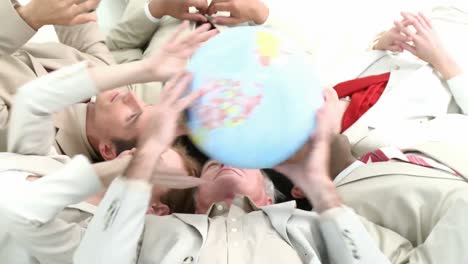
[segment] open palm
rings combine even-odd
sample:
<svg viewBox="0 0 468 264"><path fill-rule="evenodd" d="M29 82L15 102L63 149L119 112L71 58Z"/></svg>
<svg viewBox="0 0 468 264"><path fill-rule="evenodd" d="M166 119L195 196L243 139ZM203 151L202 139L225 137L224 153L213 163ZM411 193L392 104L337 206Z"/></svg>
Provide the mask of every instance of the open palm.
<svg viewBox="0 0 468 264"><path fill-rule="evenodd" d="M155 79L159 79L165 81L167 80L176 74L185 70L188 60L202 43L208 40L219 32L216 30L210 30L210 25L206 24L189 33L187 33L190 24L186 21L181 25L179 26L177 30L165 45L154 55L146 61L151 68Z"/></svg>

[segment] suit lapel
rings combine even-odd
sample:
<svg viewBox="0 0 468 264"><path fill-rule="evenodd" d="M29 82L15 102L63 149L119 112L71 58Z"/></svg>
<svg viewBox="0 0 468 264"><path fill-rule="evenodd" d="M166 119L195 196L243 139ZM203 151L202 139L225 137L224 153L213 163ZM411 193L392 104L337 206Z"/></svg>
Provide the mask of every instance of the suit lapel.
<svg viewBox="0 0 468 264"><path fill-rule="evenodd" d="M374 51L367 51L360 53L356 54L350 59L346 61L341 65L337 69L334 79L333 86L341 82L354 79L359 77L375 63L383 57L387 55L387 52L378 51L372 50Z"/></svg>
<svg viewBox="0 0 468 264"><path fill-rule="evenodd" d="M36 73L37 77L40 77L45 75L49 73L47 71L44 67L37 59L33 57L28 53L29 61L30 59L34 72Z"/></svg>
<svg viewBox="0 0 468 264"><path fill-rule="evenodd" d="M425 167L402 162L378 162L374 163L367 164L356 169L340 182L337 185L337 187L356 182L362 180L383 176L394 175L405 175L419 177L437 178L442 179L453 180L457 180L461 181L462 179L449 173L442 171Z"/></svg>
<svg viewBox="0 0 468 264"><path fill-rule="evenodd" d="M206 239L206 238L208 231L208 217L207 215L195 214L172 214L176 217L182 221L196 229L200 234L203 240L203 244Z"/></svg>
<svg viewBox="0 0 468 264"><path fill-rule="evenodd" d="M296 208L296 204L295 201L290 201L290 202L271 205L271 206L262 207L261 210L268 215L271 223L274 228L288 244L292 246L287 231L287 225L288 221L292 215Z"/></svg>
<svg viewBox="0 0 468 264"><path fill-rule="evenodd" d="M467 163L468 151L464 148L441 142L430 141L416 146L411 148L404 149L404 151L414 151L419 152L430 157L435 160L453 169L460 173L467 181L468 177L468 165Z"/></svg>

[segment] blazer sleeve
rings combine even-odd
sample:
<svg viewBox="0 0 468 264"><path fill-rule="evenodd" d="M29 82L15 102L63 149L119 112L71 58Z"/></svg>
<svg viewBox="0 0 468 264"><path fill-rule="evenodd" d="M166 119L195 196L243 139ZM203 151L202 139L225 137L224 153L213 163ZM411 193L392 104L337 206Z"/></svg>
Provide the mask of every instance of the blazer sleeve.
<svg viewBox="0 0 468 264"><path fill-rule="evenodd" d="M80 242L84 232L83 228L75 223L68 223L55 217L67 206L78 203L101 190L102 186L90 163L84 156L77 156L61 169L38 180L31 182L25 180L14 186L8 185L8 175L0 179L2 191L1 195L6 199L0 199L0 211L7 230L14 240L23 247L41 263L62 264L71 262L74 253Z"/></svg>
<svg viewBox="0 0 468 264"><path fill-rule="evenodd" d="M455 100L455 101L460 108L462 112L464 115L468 115L468 77L466 73L463 73L447 81L448 86Z"/></svg>
<svg viewBox="0 0 468 264"><path fill-rule="evenodd" d="M370 235L356 214L350 209L346 207L339 207L328 210L321 214L319 220L321 232L326 245L329 257L332 263L347 264L377 264L390 264L389 260L382 252L375 241Z"/></svg>
<svg viewBox="0 0 468 264"><path fill-rule="evenodd" d="M158 29L160 25L160 21L157 19L149 19L146 1L130 1L125 10L121 19L117 24L108 34L106 40L107 45L111 51L121 51L138 49L142 52L145 47Z"/></svg>
<svg viewBox="0 0 468 264"><path fill-rule="evenodd" d="M16 1L4 0L0 2L0 16L3 24L0 28L0 56L9 55L13 53L21 47L33 37L37 32L27 24L21 17L17 12L15 8L18 4Z"/></svg>
<svg viewBox="0 0 468 264"><path fill-rule="evenodd" d="M142 236L145 220L145 216L151 196L151 185L142 181L128 180L124 178L117 178L110 186L104 198L101 202L93 219L89 225L86 233L74 257L74 264L99 264L103 263L126 264L136 263L138 255L138 245Z"/></svg>
<svg viewBox="0 0 468 264"><path fill-rule="evenodd" d="M54 154L53 149L53 143L55 136L55 131L53 123L52 114L62 110L71 105L90 98L98 92L95 85L89 75L86 61L72 66L65 67L52 73L37 79L25 85L19 89L14 102L15 106L11 114L10 124L8 136L8 151L26 155L44 155Z"/></svg>
<svg viewBox="0 0 468 264"><path fill-rule="evenodd" d="M112 54L108 48L105 43L105 38L103 34L100 30L96 22L90 22L88 23L82 24L74 26L55 26L55 28L58 38L61 43L74 48L83 53L91 56L102 62L104 64L108 65L115 64Z"/></svg>

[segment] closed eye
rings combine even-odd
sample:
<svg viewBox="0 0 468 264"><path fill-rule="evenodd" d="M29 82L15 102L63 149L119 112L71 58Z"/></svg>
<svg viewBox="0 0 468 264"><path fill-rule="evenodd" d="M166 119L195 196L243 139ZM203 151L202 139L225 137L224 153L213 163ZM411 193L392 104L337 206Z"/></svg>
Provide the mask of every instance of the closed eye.
<svg viewBox="0 0 468 264"><path fill-rule="evenodd" d="M127 121L127 127L129 127L135 124L136 123L143 112L138 112L133 114L128 117L127 118L126 123Z"/></svg>

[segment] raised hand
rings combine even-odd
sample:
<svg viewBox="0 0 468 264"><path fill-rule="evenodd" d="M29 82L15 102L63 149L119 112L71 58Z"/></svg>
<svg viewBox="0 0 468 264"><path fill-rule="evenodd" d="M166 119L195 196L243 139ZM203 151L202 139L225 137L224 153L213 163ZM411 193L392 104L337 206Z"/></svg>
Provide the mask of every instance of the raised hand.
<svg viewBox="0 0 468 264"><path fill-rule="evenodd" d="M186 96L182 97L186 90L192 78L191 74L184 72L175 76L168 81L161 92L159 102L149 107L148 105L150 118L145 128L138 141L138 145L137 149L147 144L157 147L163 151L169 148L177 135L178 121L182 112L197 100L205 92L201 90L193 92Z"/></svg>
<svg viewBox="0 0 468 264"><path fill-rule="evenodd" d="M395 52L403 52L404 50L399 43L404 42L408 39L407 38L406 36L400 33L400 31L399 27L395 26L394 27L387 31L383 33L382 34L379 39L377 43L374 45L373 49L380 50L385 50ZM403 22L402 24L403 28L405 26L405 22ZM394 24L398 23L396 20Z"/></svg>
<svg viewBox="0 0 468 264"><path fill-rule="evenodd" d="M218 30L210 30L210 25L206 24L187 34L189 24L186 20L182 25L180 25L177 31L165 45L155 54L144 61L146 68L150 70L152 80L147 80L148 82L157 80L159 81L163 80L164 81L176 74L185 70L188 59L189 59L200 45L218 33Z"/></svg>
<svg viewBox="0 0 468 264"><path fill-rule="evenodd" d="M30 26L36 30L45 25L64 25L68 26L86 23L92 21L96 21L96 16L94 12L90 13L92 11L98 6L100 0L33 0L24 6L17 7L17 11L20 15Z"/></svg>
<svg viewBox="0 0 468 264"><path fill-rule="evenodd" d="M401 33L406 36L406 41L397 40L396 43L401 48L410 52L414 55L422 60L427 62L432 65L435 69L441 73L445 79L449 79L459 74L461 70L449 53L443 46L436 32L433 28L430 20L423 13L418 13L417 15L405 12L401 12L404 19L402 22L396 22L395 25ZM409 26L413 27L415 31L411 30Z"/></svg>
<svg viewBox="0 0 468 264"><path fill-rule="evenodd" d="M313 135L296 157L277 166L274 169L288 177L294 184L302 189L306 196L314 206L319 213L333 207L340 206L341 202L330 176L329 168L330 156L330 149L333 138L336 134L334 115L333 110L335 107L334 102L326 101L323 107L318 111L316 116L317 126Z"/></svg>
<svg viewBox="0 0 468 264"><path fill-rule="evenodd" d="M157 18L161 18L166 15L182 20L187 20L201 22L207 22L207 18L202 14L206 13L208 6L207 0L152 0L149 4L149 8L150 12L153 16ZM194 7L198 9L199 13L190 13L189 10L190 7Z"/></svg>
<svg viewBox="0 0 468 264"><path fill-rule="evenodd" d="M224 25L235 25L240 24L246 22L253 22L259 25L264 23L268 18L269 14L269 10L267 6L260 0L213 0L210 5L208 9L208 15L212 15L218 12L230 12L230 17L218 17L214 18L212 22L215 24Z"/></svg>

